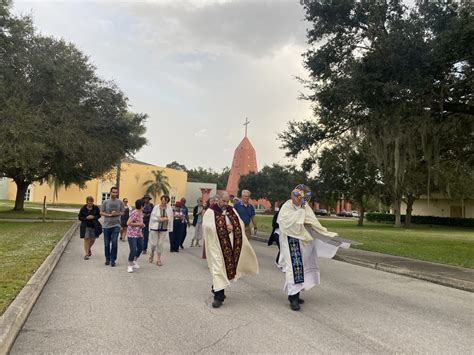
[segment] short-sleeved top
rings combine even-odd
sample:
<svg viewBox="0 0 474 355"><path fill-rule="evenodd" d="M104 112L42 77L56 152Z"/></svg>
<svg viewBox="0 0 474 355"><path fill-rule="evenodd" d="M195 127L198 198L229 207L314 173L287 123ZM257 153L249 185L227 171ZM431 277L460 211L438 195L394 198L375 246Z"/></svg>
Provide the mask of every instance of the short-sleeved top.
<svg viewBox="0 0 474 355"><path fill-rule="evenodd" d="M250 224L251 220L252 217L255 216L255 210L253 206L254 205L249 204L246 206L243 205L242 202L239 202L234 205L234 209L235 209L246 226Z"/></svg>
<svg viewBox="0 0 474 355"><path fill-rule="evenodd" d="M142 231L142 227L136 226L130 226L130 224L127 228L127 237L130 238L138 238L143 237ZM143 223L143 215L142 211L135 210L131 212L129 217L129 221L133 223Z"/></svg>
<svg viewBox="0 0 474 355"><path fill-rule="evenodd" d="M118 199L112 200L114 199L108 199L103 202L101 206L101 212L110 213L114 211L123 213L124 211L124 205L122 201ZM119 215L120 216L108 217L109 216L104 216L103 228L121 227L120 226L120 222L121 216Z"/></svg>

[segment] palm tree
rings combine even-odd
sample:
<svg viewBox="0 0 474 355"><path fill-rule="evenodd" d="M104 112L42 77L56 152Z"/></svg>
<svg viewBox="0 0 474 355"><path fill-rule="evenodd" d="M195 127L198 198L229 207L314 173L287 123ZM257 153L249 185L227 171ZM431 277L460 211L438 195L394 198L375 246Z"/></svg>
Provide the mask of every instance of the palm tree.
<svg viewBox="0 0 474 355"><path fill-rule="evenodd" d="M165 194L169 194L170 185L168 181L168 177L163 174L163 171L157 171L152 171L153 176L154 174L154 179L145 181L143 185L146 186L146 194L152 195L154 200L157 201L157 196L161 194L161 193Z"/></svg>

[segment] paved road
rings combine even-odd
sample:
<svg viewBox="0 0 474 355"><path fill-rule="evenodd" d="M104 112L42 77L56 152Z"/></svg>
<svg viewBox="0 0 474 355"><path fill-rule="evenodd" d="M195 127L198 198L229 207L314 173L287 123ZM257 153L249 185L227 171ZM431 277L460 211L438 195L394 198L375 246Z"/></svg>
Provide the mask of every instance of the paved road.
<svg viewBox="0 0 474 355"><path fill-rule="evenodd" d="M472 353L474 348L473 333L473 294L418 280L331 260L321 261L322 285L304 294L305 303L301 312L294 312L289 309L286 297L282 291L283 277L273 264L276 249L259 242L252 242L259 259L261 271L259 275L241 280L227 291L227 299L223 307L217 310L211 308L210 279L205 262L200 258L201 248L187 248L179 254L165 253L161 269L142 260L142 268L130 275L126 271L127 243L120 243L118 266L114 268L104 266L102 244L96 244L93 258L88 261L82 260L81 240L77 237L71 241L12 349L12 354L37 353L111 353L115 354L134 353L338 353Z"/></svg>

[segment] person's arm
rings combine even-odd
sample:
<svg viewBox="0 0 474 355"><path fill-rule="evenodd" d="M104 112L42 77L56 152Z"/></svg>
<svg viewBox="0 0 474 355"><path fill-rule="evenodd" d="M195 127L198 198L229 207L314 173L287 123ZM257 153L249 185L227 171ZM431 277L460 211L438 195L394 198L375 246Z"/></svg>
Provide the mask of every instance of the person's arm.
<svg viewBox="0 0 474 355"><path fill-rule="evenodd" d="M82 207L79 212L78 219L81 221L86 221L87 219L87 213L86 208Z"/></svg>
<svg viewBox="0 0 474 355"><path fill-rule="evenodd" d="M251 220L253 224L255 232L255 235L257 230L257 225L256 220L255 211L252 205L252 213Z"/></svg>
<svg viewBox="0 0 474 355"><path fill-rule="evenodd" d="M136 217L137 216L131 216L128 221L127 224L128 226L137 227L143 227L144 224L138 221Z"/></svg>
<svg viewBox="0 0 474 355"><path fill-rule="evenodd" d="M94 210L94 220L99 220L101 216L100 211L97 205L96 207L95 205Z"/></svg>
<svg viewBox="0 0 474 355"><path fill-rule="evenodd" d="M110 217L112 216L111 213L107 213L106 210L106 201L104 201L101 206L100 213L101 216Z"/></svg>

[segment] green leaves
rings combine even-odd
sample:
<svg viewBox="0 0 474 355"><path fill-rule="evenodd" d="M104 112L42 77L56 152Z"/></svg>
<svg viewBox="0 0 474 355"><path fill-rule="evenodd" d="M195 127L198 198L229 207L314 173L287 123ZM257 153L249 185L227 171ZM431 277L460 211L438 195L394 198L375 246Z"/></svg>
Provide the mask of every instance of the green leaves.
<svg viewBox="0 0 474 355"><path fill-rule="evenodd" d="M26 17L15 17L2 7L2 30L0 34L1 51L0 84L0 175L28 184L53 178L61 184L82 184L107 172L123 158L134 153L147 142L144 138L146 115L128 112L127 99L115 83L99 79L87 56L70 43L36 34L30 19Z"/></svg>

